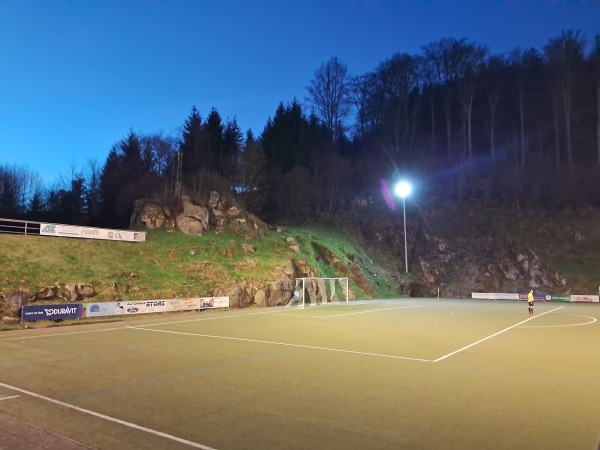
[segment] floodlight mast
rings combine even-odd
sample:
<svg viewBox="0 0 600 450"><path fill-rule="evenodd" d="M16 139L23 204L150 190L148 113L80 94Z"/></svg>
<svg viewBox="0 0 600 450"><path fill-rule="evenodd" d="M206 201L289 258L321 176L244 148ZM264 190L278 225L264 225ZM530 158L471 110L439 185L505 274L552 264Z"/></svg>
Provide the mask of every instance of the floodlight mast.
<svg viewBox="0 0 600 450"><path fill-rule="evenodd" d="M405 198L410 194L412 189L410 184L404 181L397 183L395 189L395 193L402 198L403 202L404 231L405 267L407 275L408 273L407 243L406 219L405 202Z"/></svg>

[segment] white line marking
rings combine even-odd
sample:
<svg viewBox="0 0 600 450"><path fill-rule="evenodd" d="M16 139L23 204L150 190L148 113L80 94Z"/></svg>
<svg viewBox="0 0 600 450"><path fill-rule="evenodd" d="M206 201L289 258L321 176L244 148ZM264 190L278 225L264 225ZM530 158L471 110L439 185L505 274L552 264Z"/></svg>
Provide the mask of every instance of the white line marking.
<svg viewBox="0 0 600 450"><path fill-rule="evenodd" d="M529 318L516 324L511 326L491 335L486 337L466 346L432 361L435 363L445 359L456 354L472 347L487 340L499 335L516 327L533 319L552 312L561 309L565 307L562 306Z"/></svg>
<svg viewBox="0 0 600 450"><path fill-rule="evenodd" d="M94 330L90 330L71 332L66 332L62 333L60 332L53 334L44 334L28 336L15 337L3 339L0 339L0 341L5 341L29 339L33 339L47 337L57 337L69 335L74 335L92 333L111 331L121 331L130 327L127 325L110 328L106 328ZM260 314L267 314L267 312L255 312L257 313L237 314L228 316L210 317L205 317L186 320L155 323L144 325L139 325L139 327L165 325L208 320L223 319L237 317L241 317Z"/></svg>
<svg viewBox="0 0 600 450"><path fill-rule="evenodd" d="M47 337L56 337L68 335L72 335L92 333L110 331L124 330L124 327L119 327L117 328L110 328L95 330L91 330L74 332L70 332L50 334L43 334L37 335L16 337L3 339L0 339L0 341L4 341L19 340L40 338Z"/></svg>
<svg viewBox="0 0 600 450"><path fill-rule="evenodd" d="M333 318L338 317L358 314L362 314L376 312L388 310L404 309L409 308L418 308L424 306L422 305L415 305L413 306L405 306L389 308L384 308L372 310L360 311L356 312L339 314L335 315L323 316L316 316L319 318Z"/></svg>
<svg viewBox="0 0 600 450"><path fill-rule="evenodd" d="M0 398L0 401L7 400L19 397L19 395L13 395L15 396L3 397L5 398Z"/></svg>
<svg viewBox="0 0 600 450"><path fill-rule="evenodd" d="M144 325L139 325L138 327L154 326L158 326L174 324L194 322L209 320L225 319L257 315L264 314L268 314L268 312L257 312L253 313L244 313L246 314L241 313L233 315L226 316L210 317L205 317L194 319L175 321L155 323ZM127 325L123 328L135 328Z"/></svg>
<svg viewBox="0 0 600 450"><path fill-rule="evenodd" d="M73 405L57 400L29 391L2 383L0 383L0 386L40 399L68 408L113 422L128 427L155 435L193 447L205 450L216 450L214 448L190 441L155 430L118 419Z"/></svg>
<svg viewBox="0 0 600 450"><path fill-rule="evenodd" d="M597 319L593 317L589 316L582 315L576 314L570 314L570 315L588 318L593 320L589 321L580 323L573 324L553 325L531 325L525 326L522 328L550 328L567 327L582 326L591 324L597 322Z"/></svg>
<svg viewBox="0 0 600 450"><path fill-rule="evenodd" d="M147 331L188 336L192 336L219 339L239 341L259 343L295 347L300 348L320 350L336 352L370 356L382 357L395 359L410 360L428 362L432 362L432 360L399 356L382 354L347 350L313 346L269 341L221 336L194 333L190 333L161 330L137 327L127 327L134 330Z"/></svg>

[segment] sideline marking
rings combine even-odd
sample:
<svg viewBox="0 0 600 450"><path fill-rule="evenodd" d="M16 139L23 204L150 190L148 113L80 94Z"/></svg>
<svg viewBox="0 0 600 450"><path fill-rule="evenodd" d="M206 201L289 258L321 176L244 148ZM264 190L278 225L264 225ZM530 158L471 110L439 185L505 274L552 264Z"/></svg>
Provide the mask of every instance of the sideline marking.
<svg viewBox="0 0 600 450"><path fill-rule="evenodd" d="M0 339L0 342L5 341L29 339L33 339L47 337L54 337L102 332L111 331L122 331L131 327L127 325L123 325L112 328L105 328L94 330L89 330L72 332L68 332L52 334L43 334L31 336L25 336ZM221 319L246 316L260 314L265 314L268 312L258 312L254 313L243 313L233 314L229 316L209 317L204 317L200 318L176 321L153 323L145 325L144 324L138 325L139 327L165 325L199 321ZM140 319L144 319L142 316Z"/></svg>
<svg viewBox="0 0 600 450"><path fill-rule="evenodd" d="M597 319L593 317L589 316L582 315L576 314L567 314L570 315L577 316L592 319L591 321L573 324L553 325L529 325L522 327L525 328L551 328L566 327L583 326L591 324L597 322Z"/></svg>
<svg viewBox="0 0 600 450"><path fill-rule="evenodd" d="M190 441L165 433L122 420L73 405L57 400L29 391L2 383L0 383L0 386L40 399L71 409L81 412L113 422L138 430L143 431L158 436L174 441L197 448L205 450L216 450L214 448Z"/></svg>
<svg viewBox="0 0 600 450"><path fill-rule="evenodd" d="M0 401L7 400L19 397L21 395L13 395L15 396L3 397L5 398L0 398Z"/></svg>
<svg viewBox="0 0 600 450"><path fill-rule="evenodd" d="M491 335L481 339L475 342L443 356L432 361L435 363L445 359L456 354L472 347L487 340L499 335L516 327L533 319L560 309L565 308L562 306L551 310L531 317L511 326L504 329Z"/></svg>
<svg viewBox="0 0 600 450"><path fill-rule="evenodd" d="M70 332L50 334L43 334L31 336L25 336L9 338L4 339L0 339L0 341L7 341L16 340L33 339L47 337L57 337L61 336L82 334L99 332L112 331L123 330L123 327L118 327L116 328L107 328L95 330L88 330L84 331Z"/></svg>
<svg viewBox="0 0 600 450"><path fill-rule="evenodd" d="M391 355L356 351L331 348L313 346L269 341L221 336L193 333L178 332L137 327L127 327L134 330L155 332L188 336L192 336L209 338L250 342L286 346L300 348L320 350L369 356L383 357L387 358L418 361L427 362L432 362L432 360Z"/></svg>

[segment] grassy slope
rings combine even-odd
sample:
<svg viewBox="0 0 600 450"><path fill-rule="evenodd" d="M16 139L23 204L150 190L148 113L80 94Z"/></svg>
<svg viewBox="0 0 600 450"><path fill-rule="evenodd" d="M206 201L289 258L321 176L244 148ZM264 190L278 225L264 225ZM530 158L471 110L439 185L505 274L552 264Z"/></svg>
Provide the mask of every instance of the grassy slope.
<svg viewBox="0 0 600 450"><path fill-rule="evenodd" d="M243 279L263 280L265 286L271 283L275 267L290 267L292 259L303 259L321 276L341 276L316 255L314 242L324 245L344 263L350 263L349 256L367 264L367 277L371 279L378 297L390 297L395 288L376 274L385 273L359 245L334 228L319 226L294 228L282 233L270 231L254 239L246 239L241 229L229 228L222 235L208 230L201 237L184 235L178 232L168 233L163 230L150 230L144 243L129 243L34 236L0 235L0 292L5 293L13 289L25 289L33 293L55 284L91 283L98 294L97 301L109 301L118 297L127 300L210 295L216 288L225 287ZM294 253L286 239L293 235L301 253ZM365 293L351 282L351 289L361 298L365 298ZM243 247L244 243L254 247L254 253L247 253Z"/></svg>
<svg viewBox="0 0 600 450"><path fill-rule="evenodd" d="M247 228L232 226L220 235L209 229L200 237L150 229L145 243L130 243L0 234L0 294L19 288L35 293L48 286L80 282L92 284L98 295L96 300L109 301L117 298L129 300L211 295L216 288L229 286L239 280L252 280L252 285L262 287L270 284L283 267L290 267L292 260L303 261L320 276L351 276L351 269L360 268L373 287L376 298L398 297L398 290L391 278L392 274L404 275L398 264L398 252L393 243L363 242L355 237L359 232L346 220L336 226L314 223L287 227L284 232L269 231L250 240ZM530 248L555 270L568 279L570 289L584 293L597 293L600 264L600 232L598 212L552 214L526 210L506 210L495 208L480 208L475 211L458 213L443 209L427 217L427 232L441 237L451 243L450 248L462 248L469 254L476 255L482 241L501 233L515 241L517 247ZM318 247L326 247L340 263L337 267L324 260ZM351 281L350 288L357 298L370 298L363 288ZM293 237L300 248L299 254L291 250L287 237ZM255 253L246 253L242 244L251 244L255 249ZM383 218L372 218L373 223L383 222ZM365 239L374 233L370 228Z"/></svg>

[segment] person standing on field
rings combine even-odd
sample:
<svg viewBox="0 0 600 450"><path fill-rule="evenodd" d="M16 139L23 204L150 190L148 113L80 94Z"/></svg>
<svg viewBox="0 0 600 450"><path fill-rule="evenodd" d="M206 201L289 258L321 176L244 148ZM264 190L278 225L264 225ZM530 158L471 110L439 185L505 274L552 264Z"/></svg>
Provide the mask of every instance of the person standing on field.
<svg viewBox="0 0 600 450"><path fill-rule="evenodd" d="M533 309L534 303L534 299L533 290L530 290L529 294L528 295L528 305L529 314L530 316L534 315L534 311Z"/></svg>

